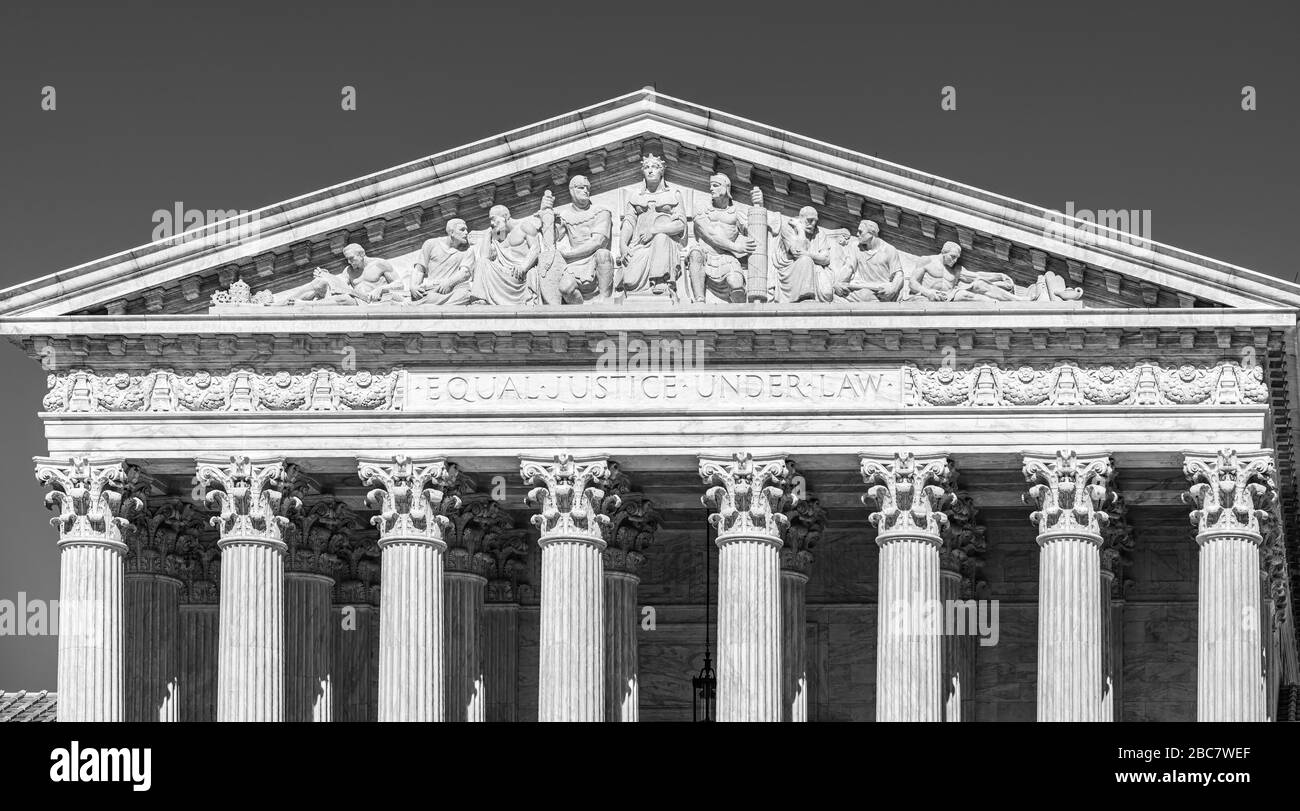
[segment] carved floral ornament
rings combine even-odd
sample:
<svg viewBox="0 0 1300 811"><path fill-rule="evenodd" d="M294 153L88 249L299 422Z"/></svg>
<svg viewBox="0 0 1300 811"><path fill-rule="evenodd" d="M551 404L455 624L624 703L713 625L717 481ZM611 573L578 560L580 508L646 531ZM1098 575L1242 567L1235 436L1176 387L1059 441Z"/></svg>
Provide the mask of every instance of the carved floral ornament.
<svg viewBox="0 0 1300 811"><path fill-rule="evenodd" d="M991 362L962 368L920 368L909 365L902 367L902 403L904 407L1115 406L1206 406L1268 403L1269 391L1260 366L1247 368L1225 360L1215 365L1166 367L1154 362L1141 362L1128 367L1079 365L1068 361L1040 369L1026 365L1006 370ZM395 367L381 374L364 371L344 373L323 366L304 372L259 373L248 367L217 374L207 372L179 373L163 368L140 374L122 372L104 376L85 369L49 375L42 409L54 413L163 413L392 411L404 409L405 370Z"/></svg>
<svg viewBox="0 0 1300 811"><path fill-rule="evenodd" d="M1200 543L1220 535L1250 538L1261 544L1271 522L1276 496L1276 472L1271 450L1239 451L1225 449L1213 454L1186 454L1183 474L1193 483L1182 498L1194 506L1190 517Z"/></svg>

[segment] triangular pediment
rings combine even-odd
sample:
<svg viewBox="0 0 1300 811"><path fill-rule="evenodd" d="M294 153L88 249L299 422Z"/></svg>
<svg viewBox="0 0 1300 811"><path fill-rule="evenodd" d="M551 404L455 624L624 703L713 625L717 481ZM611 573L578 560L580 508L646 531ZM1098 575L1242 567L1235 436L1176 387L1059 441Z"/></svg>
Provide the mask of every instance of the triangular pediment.
<svg viewBox="0 0 1300 811"><path fill-rule="evenodd" d="M1005 273L1024 286L1048 270L1084 292L1082 306L1092 308L1183 307L1300 307L1300 286L1177 249L1074 222L1053 212L663 95L648 89L287 201L0 291L0 317L30 316L209 313L212 295L241 279L255 291L284 291L310 278L314 268L341 269L345 244L360 243L369 254L406 268L424 240L441 235L447 219L460 217L474 230L486 229L489 207L504 203L519 217L537 212L543 193L551 189L558 205L568 202L567 181L574 173L588 176L596 199L616 211L626 189L640 181L640 159L647 150L663 154L667 178L686 192L688 213L708 204L708 176L717 171L732 177L738 198L744 201L752 184L762 188L768 210L792 217L803 205L817 207L823 228L855 230L861 218L876 220L883 238L907 254L933 255L948 241L961 245L963 265L973 270Z"/></svg>

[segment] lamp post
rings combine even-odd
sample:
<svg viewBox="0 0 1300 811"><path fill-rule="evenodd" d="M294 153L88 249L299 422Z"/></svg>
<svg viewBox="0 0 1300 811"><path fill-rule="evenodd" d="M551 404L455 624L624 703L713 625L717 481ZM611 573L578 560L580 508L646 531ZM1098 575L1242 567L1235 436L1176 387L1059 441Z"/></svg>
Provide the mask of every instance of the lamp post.
<svg viewBox="0 0 1300 811"><path fill-rule="evenodd" d="M698 675L692 678L693 712L693 722L711 722L715 720L716 680L711 657L710 614L711 603L710 584L711 559L710 554L710 527L707 509L704 527L705 584L706 593L705 606L705 619L706 641L703 666Z"/></svg>

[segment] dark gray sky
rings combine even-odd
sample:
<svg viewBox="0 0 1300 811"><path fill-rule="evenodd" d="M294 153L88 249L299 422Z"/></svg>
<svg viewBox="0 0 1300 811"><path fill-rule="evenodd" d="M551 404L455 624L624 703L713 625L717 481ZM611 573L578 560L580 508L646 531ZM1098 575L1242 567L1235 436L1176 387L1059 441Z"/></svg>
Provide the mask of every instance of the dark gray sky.
<svg viewBox="0 0 1300 811"><path fill-rule="evenodd" d="M1286 278L1295 278L1294 222L1300 82L1295 4L1086 2L708 3L464 2L459 10L373 0L348 6L330 2L105 4L5 1L0 14L0 283L3 287L150 241L154 211L174 207L253 209L653 84L663 92L1053 209L1147 209L1152 239ZM44 451L43 429L34 417L45 389L43 371L12 349L0 348L0 413L8 430L0 435L0 599L57 597L59 558L29 458ZM0 636L0 689L54 688L55 640ZM342 85L358 88L358 111L339 110ZM1258 111L1241 111L1242 86L1256 87ZM57 111L41 111L41 87L56 87ZM957 110L940 110L940 89L955 86Z"/></svg>

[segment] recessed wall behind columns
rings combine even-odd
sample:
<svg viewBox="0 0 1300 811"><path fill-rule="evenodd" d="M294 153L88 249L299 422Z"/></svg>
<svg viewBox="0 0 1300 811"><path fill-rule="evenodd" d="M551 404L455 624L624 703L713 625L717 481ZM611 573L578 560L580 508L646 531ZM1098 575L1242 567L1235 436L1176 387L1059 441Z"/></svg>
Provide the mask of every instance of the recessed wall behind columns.
<svg viewBox="0 0 1300 811"><path fill-rule="evenodd" d="M1135 542L1124 611L1124 679L1121 721L1196 721L1198 549L1188 515L1189 507L1152 507L1131 509L1129 515Z"/></svg>

